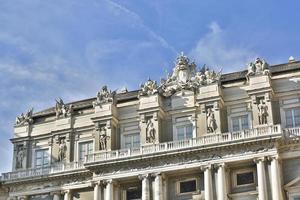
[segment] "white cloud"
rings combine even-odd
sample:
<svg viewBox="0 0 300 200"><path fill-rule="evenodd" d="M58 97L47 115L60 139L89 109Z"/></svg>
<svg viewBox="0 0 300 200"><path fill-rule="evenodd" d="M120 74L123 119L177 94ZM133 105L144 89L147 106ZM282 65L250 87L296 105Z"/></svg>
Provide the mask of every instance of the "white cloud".
<svg viewBox="0 0 300 200"><path fill-rule="evenodd" d="M233 41L229 39L226 34L226 31L221 28L217 22L212 22L209 26L209 32L197 42L195 47L190 52L191 57L195 59L198 63L202 63L214 67L223 67L225 72L232 71L239 69L244 69L246 64L251 60L256 57L256 54L246 45L237 44Z"/></svg>

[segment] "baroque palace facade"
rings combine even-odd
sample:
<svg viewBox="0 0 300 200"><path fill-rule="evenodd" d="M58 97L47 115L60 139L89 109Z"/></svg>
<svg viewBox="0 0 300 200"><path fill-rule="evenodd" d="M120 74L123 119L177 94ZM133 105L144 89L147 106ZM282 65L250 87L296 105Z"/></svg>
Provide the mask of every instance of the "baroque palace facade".
<svg viewBox="0 0 300 200"><path fill-rule="evenodd" d="M74 200L79 199L90 200L202 200L239 200L267 200L300 199L300 63L291 57L288 63L270 66L262 59L258 58L247 66L248 70L225 74L204 67L200 70L182 54L177 58L173 71L158 83L149 79L136 91L115 92L110 90L104 85L94 98L66 104L61 99L57 100L55 107L39 112L33 113L32 109L17 117L14 129L14 136L11 140L14 146L12 171L2 174L0 186L0 199L19 200Z"/></svg>

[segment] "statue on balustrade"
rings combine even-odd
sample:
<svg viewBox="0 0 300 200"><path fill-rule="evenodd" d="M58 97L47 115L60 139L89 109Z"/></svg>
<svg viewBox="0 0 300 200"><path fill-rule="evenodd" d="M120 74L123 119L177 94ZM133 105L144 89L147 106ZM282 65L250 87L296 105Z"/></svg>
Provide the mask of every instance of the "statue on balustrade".
<svg viewBox="0 0 300 200"><path fill-rule="evenodd" d="M154 143L155 141L155 139L156 131L154 127L153 118L152 118L147 121L146 136L146 142L149 143Z"/></svg>
<svg viewBox="0 0 300 200"><path fill-rule="evenodd" d="M208 133L212 133L215 132L216 128L217 128L216 123L216 122L213 110L211 109L213 108L208 108L207 111L207 129Z"/></svg>
<svg viewBox="0 0 300 200"><path fill-rule="evenodd" d="M25 150L23 146L19 146L18 148L16 160L16 168L21 169L23 168L24 156L25 152L24 152Z"/></svg>
<svg viewBox="0 0 300 200"><path fill-rule="evenodd" d="M33 121L33 117L32 119L33 113L33 108L29 109L31 110L28 110L26 114L22 113L21 114L21 115L16 117L16 121L15 125L18 126L20 126L26 124L31 124Z"/></svg>
<svg viewBox="0 0 300 200"><path fill-rule="evenodd" d="M263 59L259 58L256 58L255 62L250 62L247 66L248 71L246 75L247 82L248 80L249 82L249 77L251 76L260 74L265 75L269 75L270 73L269 66L267 62Z"/></svg>
<svg viewBox="0 0 300 200"><path fill-rule="evenodd" d="M65 118L72 115L73 113L73 105L71 104L68 106L65 104L61 98L58 99L60 100L56 100L55 110L56 114L56 118L59 119L61 117Z"/></svg>
<svg viewBox="0 0 300 200"><path fill-rule="evenodd" d="M258 105L258 112L259 110L258 114L259 122L260 125L267 124L268 111L268 107L262 99L261 99Z"/></svg>
<svg viewBox="0 0 300 200"><path fill-rule="evenodd" d="M156 81L152 81L149 77L148 81L147 81L143 84L140 85L141 91L140 89L139 95L143 96L148 95L152 95L156 93L157 93L158 90L157 89L158 87Z"/></svg>
<svg viewBox="0 0 300 200"><path fill-rule="evenodd" d="M98 129L99 131L99 150L107 150L107 142L110 138L110 136L107 136L106 128L103 126Z"/></svg>
<svg viewBox="0 0 300 200"><path fill-rule="evenodd" d="M97 92L96 99L93 103L93 107L100 106L104 103L113 102L114 100L115 94L116 96L116 91L114 91L108 90L107 86L103 86L100 91Z"/></svg>
<svg viewBox="0 0 300 200"><path fill-rule="evenodd" d="M66 143L64 139L61 139L60 141L58 155L58 161L60 161L60 162L64 160L65 160L66 156L66 153L67 147Z"/></svg>

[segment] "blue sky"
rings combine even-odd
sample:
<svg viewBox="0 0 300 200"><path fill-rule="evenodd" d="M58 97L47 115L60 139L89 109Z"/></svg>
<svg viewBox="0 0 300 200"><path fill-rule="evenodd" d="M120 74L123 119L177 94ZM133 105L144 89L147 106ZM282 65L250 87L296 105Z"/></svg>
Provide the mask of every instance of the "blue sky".
<svg viewBox="0 0 300 200"><path fill-rule="evenodd" d="M264 58L271 64L277 64L287 62L288 56L293 55L296 59L300 57L300 29L299 24L300 14L299 9L300 3L295 0L286 1L236 0L221 1L213 0L200 1L196 0L89 0L53 0L49 1L33 0L19 0L9 1L1 0L0 5L0 127L0 172L11 171L12 146L9 140L13 133L13 124L16 116L30 107L34 107L36 111L53 106L57 97L61 97L67 102L95 96L98 89L105 84L114 89L126 87L131 90L136 89L140 83L150 77L157 80L173 67L173 63L177 55L183 51L200 66L204 64L217 68L222 67L224 72L245 69L245 64L259 55Z"/></svg>

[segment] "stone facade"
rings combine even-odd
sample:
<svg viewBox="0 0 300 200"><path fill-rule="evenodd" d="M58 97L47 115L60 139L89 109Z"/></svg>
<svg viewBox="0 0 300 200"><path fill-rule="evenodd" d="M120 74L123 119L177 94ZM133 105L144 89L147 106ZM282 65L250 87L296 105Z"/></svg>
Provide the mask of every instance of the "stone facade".
<svg viewBox="0 0 300 200"><path fill-rule="evenodd" d="M56 100L55 107L34 113L32 109L25 114L21 114L16 120L14 136L11 140L14 146L13 168L12 172L2 173L0 199L24 199L63 200L78 199L111 200L182 200L187 199L202 200L252 199L267 200L300 199L300 74L300 62L292 60L284 64L269 66L265 60L258 58L247 66L247 70L228 74L222 74L204 67L200 70L182 54L177 58L173 71L158 83L150 79L141 85L139 90L119 93L112 91L106 86L102 87L95 98L65 104L62 99Z"/></svg>

